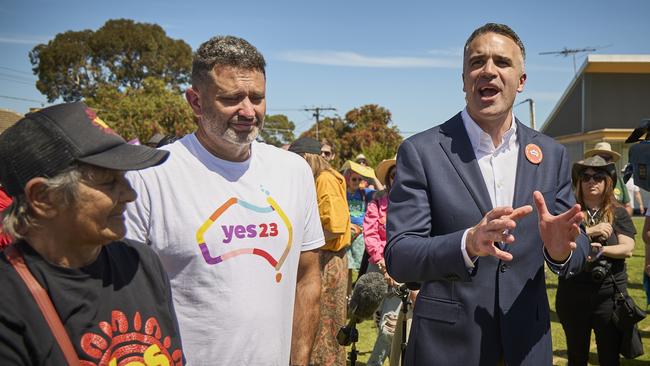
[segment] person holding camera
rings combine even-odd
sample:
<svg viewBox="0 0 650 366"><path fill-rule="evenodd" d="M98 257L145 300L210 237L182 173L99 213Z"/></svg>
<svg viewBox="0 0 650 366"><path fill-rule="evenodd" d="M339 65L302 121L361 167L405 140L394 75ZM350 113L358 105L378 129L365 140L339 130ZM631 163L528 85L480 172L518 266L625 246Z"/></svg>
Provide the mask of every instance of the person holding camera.
<svg viewBox="0 0 650 366"><path fill-rule="evenodd" d="M616 201L613 192L617 180L616 169L613 162L606 162L601 156L593 156L573 164L572 177L576 199L583 209L586 232L591 240L591 252L582 273L568 279L560 278L556 298L556 309L566 336L569 365L587 365L589 353L591 330L595 332L599 364L604 365L619 365L619 352L622 336L612 320L616 288L626 294L627 280L625 258L631 257L633 252L635 229L630 217L625 208Z"/></svg>

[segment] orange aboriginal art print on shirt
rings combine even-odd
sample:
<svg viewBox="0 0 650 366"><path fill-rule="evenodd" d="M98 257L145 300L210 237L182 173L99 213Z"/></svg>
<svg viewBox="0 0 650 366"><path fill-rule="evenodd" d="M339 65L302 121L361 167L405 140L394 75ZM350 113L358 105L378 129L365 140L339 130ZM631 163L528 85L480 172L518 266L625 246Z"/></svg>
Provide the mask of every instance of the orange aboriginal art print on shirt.
<svg viewBox="0 0 650 366"><path fill-rule="evenodd" d="M143 320L139 311L130 319L122 311L113 310L111 322L103 321L98 324L100 332L87 332L81 337L80 346L86 356L94 361L80 361L80 366L96 366L100 365L117 366L182 366L182 350L173 348L170 336L164 334L157 319L153 316Z"/></svg>

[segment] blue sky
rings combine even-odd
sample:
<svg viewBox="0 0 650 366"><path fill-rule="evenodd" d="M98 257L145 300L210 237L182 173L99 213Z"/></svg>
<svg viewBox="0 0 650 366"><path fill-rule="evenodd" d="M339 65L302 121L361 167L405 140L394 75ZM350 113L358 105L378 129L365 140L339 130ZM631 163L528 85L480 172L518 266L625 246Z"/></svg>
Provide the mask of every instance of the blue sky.
<svg viewBox="0 0 650 366"><path fill-rule="evenodd" d="M102 1L30 1L3 0L0 4L0 106L23 113L47 99L35 89L27 52L36 45L52 39L55 34L69 30L97 29L108 19L125 18L162 25L170 37L185 40L194 50L202 42L217 34L231 34L245 38L261 50L267 60L267 82L268 114L284 113L296 124L298 133L308 128L315 122L310 112L300 110L317 106L337 108L325 115L344 114L351 109L366 104L378 104L392 111L393 121L406 136L443 122L464 107L461 79L462 46L473 29L487 22L507 23L520 35L527 48L527 85L517 100L535 99L537 126L543 124L574 75L572 57L538 55L539 52L560 50L564 48L604 47L593 53L606 54L650 54L650 0L504 1L414 1L392 2L377 0L284 1L280 0L254 1ZM515 114L525 123L529 123L528 103L515 107ZM577 54L576 61L579 68L586 54ZM31 101L15 100L7 97L35 100Z"/></svg>

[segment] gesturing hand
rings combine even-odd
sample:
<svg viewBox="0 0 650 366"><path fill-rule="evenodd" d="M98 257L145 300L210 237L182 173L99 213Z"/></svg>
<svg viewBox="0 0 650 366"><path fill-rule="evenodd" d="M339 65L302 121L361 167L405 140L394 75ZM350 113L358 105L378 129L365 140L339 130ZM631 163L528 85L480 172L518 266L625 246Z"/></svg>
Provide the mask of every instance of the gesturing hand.
<svg viewBox="0 0 650 366"><path fill-rule="evenodd" d="M466 248L467 252L470 257L479 256L486 256L490 255L506 261L512 260L512 254L501 250L493 243L500 242L509 244L515 241L514 237L510 232L517 226L516 221L532 212L532 206L527 205L514 209L511 207L499 207L495 208L486 214L484 218L475 226L470 228L466 237Z"/></svg>
<svg viewBox="0 0 650 366"><path fill-rule="evenodd" d="M540 234L543 244L551 258L557 262L564 262L576 247L575 241L580 232L579 225L583 221L583 216L580 205L578 203L565 212L555 216L551 214L548 210L542 194L538 190L533 193L534 201L538 211L539 219L539 228Z"/></svg>

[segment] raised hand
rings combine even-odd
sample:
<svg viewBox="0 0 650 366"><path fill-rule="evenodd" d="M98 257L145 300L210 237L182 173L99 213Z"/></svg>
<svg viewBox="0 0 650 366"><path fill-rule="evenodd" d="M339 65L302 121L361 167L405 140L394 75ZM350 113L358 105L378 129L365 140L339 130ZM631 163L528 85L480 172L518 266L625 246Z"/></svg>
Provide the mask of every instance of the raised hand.
<svg viewBox="0 0 650 366"><path fill-rule="evenodd" d="M501 250L495 245L495 242L502 242L508 244L515 242L515 238L510 232L517 226L516 221L532 212L532 208L529 204L515 209L511 207L498 207L488 212L482 220L468 231L466 238L466 248L467 252L470 257L479 256L493 256L506 261L512 260L512 254Z"/></svg>
<svg viewBox="0 0 650 366"><path fill-rule="evenodd" d="M534 201L538 211L539 229L543 244L551 258L557 262L564 262L576 247L575 241L578 236L580 231L579 226L583 219L583 215L579 204L577 204L565 212L558 215L552 215L548 210L542 194L538 190L533 193Z"/></svg>

